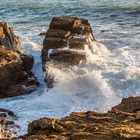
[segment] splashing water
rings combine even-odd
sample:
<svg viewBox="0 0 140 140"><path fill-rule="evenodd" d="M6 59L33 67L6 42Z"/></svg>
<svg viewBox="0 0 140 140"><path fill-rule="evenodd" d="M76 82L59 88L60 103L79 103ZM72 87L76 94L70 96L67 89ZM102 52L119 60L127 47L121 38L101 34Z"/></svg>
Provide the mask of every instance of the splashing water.
<svg viewBox="0 0 140 140"><path fill-rule="evenodd" d="M1 108L5 108L13 111L20 119L16 122L21 126L21 130L17 135L26 133L28 123L41 117L63 117L74 111L86 111L90 110L102 112L105 112L120 102L122 98L132 96L140 96L140 32L139 20L140 18L139 10L140 4L139 0L120 0L116 1L104 0L76 0L72 1L66 0L54 0L53 2L49 0L27 0L20 1L16 0L1 0L0 9L0 20L9 22L13 25L17 35L19 35L23 40L23 45L26 53L33 55L35 59L35 62L33 70L41 83L39 89L33 93L29 95L6 99L1 99L0 104ZM44 78L42 72L42 68L40 56L42 46L43 38L38 36L42 29L46 31L52 17L58 15L62 15L62 13L67 16L71 15L88 19L90 23L94 23L94 36L102 43L96 43L88 39L90 46L85 46L85 52L91 57L87 62L83 62L77 66L66 68L62 66L59 66L49 63L49 72L53 75L55 75L55 85L53 89L48 90L44 83ZM99 52L92 56L89 47L93 46L93 52Z"/></svg>
<svg viewBox="0 0 140 140"><path fill-rule="evenodd" d="M88 110L100 112L105 112L111 109L112 107L120 102L122 98L131 96L135 96L140 95L140 65L138 60L140 60L140 53L139 49L132 49L127 46L120 48L116 49L111 52L103 45L99 43L95 42L89 42L92 47L99 48L94 55L89 52L89 46L86 46L85 53L87 53L91 56L89 60L85 62L81 62L78 66L63 67L63 65L55 65L52 63L48 63L48 72L54 76L55 84L52 89L47 89L43 82L43 77L41 67L41 61L40 56L38 51L34 52L35 62L34 71L38 77L41 83L41 85L39 89L30 95L1 100L0 104L5 108L12 109L19 116L19 120L17 122L21 127L21 131L17 134L22 134L26 132L28 123L38 118L47 116L48 117L63 117L74 111L88 111ZM31 45L35 49L38 45L37 49L41 48L39 44L34 42L33 43L26 41L26 45ZM32 55L32 49L27 51Z"/></svg>

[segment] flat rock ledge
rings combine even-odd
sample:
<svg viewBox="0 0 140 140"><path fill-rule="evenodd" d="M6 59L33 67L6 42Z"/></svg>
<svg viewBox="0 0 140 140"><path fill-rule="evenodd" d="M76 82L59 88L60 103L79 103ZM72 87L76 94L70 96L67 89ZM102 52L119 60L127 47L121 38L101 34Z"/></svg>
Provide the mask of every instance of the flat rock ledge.
<svg viewBox="0 0 140 140"><path fill-rule="evenodd" d="M27 134L16 139L21 140L140 140L140 97L128 97L130 98L123 99L121 103L118 105L112 108L112 110L107 112L108 113L99 113L91 111L87 112L74 112L72 113L67 117L61 119L51 118L42 118L38 120L36 120L29 124L28 130L28 134Z"/></svg>
<svg viewBox="0 0 140 140"><path fill-rule="evenodd" d="M37 79L31 70L33 66L34 60L33 56L30 56L22 53L22 48L21 39L14 34L12 27L10 27L6 24L8 23L0 23L0 98L4 98L17 96L22 95L29 93L30 93L35 90L36 90L39 85L39 83Z"/></svg>

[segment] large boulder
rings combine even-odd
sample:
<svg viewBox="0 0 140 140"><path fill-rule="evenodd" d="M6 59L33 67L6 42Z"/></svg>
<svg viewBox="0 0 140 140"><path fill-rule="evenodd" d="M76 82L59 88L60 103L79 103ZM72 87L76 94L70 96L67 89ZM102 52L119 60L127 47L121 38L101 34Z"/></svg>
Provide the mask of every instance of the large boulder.
<svg viewBox="0 0 140 140"><path fill-rule="evenodd" d="M20 38L14 35L12 28L10 27L5 23L0 23L0 98L3 98L16 96L25 94L30 93L36 89L39 84L38 80L37 79L31 71L34 62L34 58L31 56L24 54L21 53L22 50L21 45Z"/></svg>
<svg viewBox="0 0 140 140"><path fill-rule="evenodd" d="M11 111L6 109L0 108L0 139L3 140L10 140L14 137L15 137L17 132L20 130L20 126L15 123L18 119L18 117L14 114L15 113Z"/></svg>
<svg viewBox="0 0 140 140"><path fill-rule="evenodd" d="M47 63L51 63L58 64L62 66L72 66L80 64L80 62L84 61L84 62L92 58L92 55L99 55L102 53L102 49L107 50L105 47L96 41L93 35L92 29L88 21L88 20L82 18L72 17L65 17L59 16L61 17L54 17L51 22L49 28L46 33L45 36L43 43L42 56L42 61L43 69L45 72L45 81L47 85L48 88L53 87L53 82L54 84L53 78L49 76Z"/></svg>
<svg viewBox="0 0 140 140"><path fill-rule="evenodd" d="M67 117L61 119L51 118L42 118L38 120L36 120L29 124L28 131L28 135L22 136L21 139L24 140L35 140L33 139L41 140L39 139L46 140L84 140L82 139L89 140L94 140L92 139L99 140L140 140L140 105L139 107L140 101L140 97L131 97L127 99L123 99L122 103L115 107L110 111L106 113L99 113L90 111L88 112L74 112L72 113Z"/></svg>
<svg viewBox="0 0 140 140"><path fill-rule="evenodd" d="M86 60L87 56L86 52L84 55L85 55L84 57L83 54L78 51L79 50L84 50L86 45L89 45L88 40L89 38L95 41L95 39L92 33L92 29L88 21L88 20L75 17L54 17L51 22L48 30L46 33L45 38L43 43L42 56L42 60L43 66L47 63L45 62L51 61L51 60L63 63L67 63L71 65L76 65L80 63L80 61ZM50 51L52 49L56 51L51 51L51 54ZM63 50L65 49L68 49L68 51ZM66 52L67 54L65 55L64 53ZM77 58L77 59L74 58L78 57ZM57 58L56 56L57 54Z"/></svg>

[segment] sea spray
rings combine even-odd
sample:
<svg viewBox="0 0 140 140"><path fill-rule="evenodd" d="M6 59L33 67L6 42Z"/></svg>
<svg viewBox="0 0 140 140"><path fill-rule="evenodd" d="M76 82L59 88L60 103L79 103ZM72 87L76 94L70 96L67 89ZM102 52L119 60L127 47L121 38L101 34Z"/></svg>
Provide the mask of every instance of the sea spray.
<svg viewBox="0 0 140 140"><path fill-rule="evenodd" d="M94 64L96 63L101 66L107 56L109 52L106 47L102 44L96 42L89 39L86 45L84 50L79 50L67 48L60 49L63 50L67 49L70 51L76 51L76 53L87 54L90 56L88 60L82 62L78 65L73 66L69 66L58 62L56 64L52 61L48 62L46 66L47 75L49 75L54 78L54 83L53 88L48 90L48 94L43 94L41 100L44 99L49 98L49 100L54 100L54 102L57 102L57 105L64 106L66 107L68 105L70 108L70 112L72 111L71 108L81 108L81 110L90 110L101 111L105 111L109 109L118 101L117 96L116 98L115 93L109 84L109 80L105 78L101 70L98 70L97 66ZM113 103L112 99L114 99ZM98 59L93 59L96 58ZM75 111L77 110L72 110Z"/></svg>
<svg viewBox="0 0 140 140"><path fill-rule="evenodd" d="M26 133L27 129L28 123L36 119L43 117L56 117L60 118L68 115L73 111L90 111L105 112L112 108L115 105L121 102L121 99L125 97L134 96L140 95L140 77L139 72L140 64L138 60L140 56L139 53L140 51L132 49L125 46L121 48L117 48L109 53L104 55L103 51L101 56L95 54L92 58L85 62L81 62L78 66L68 67L64 67L60 65L55 65L52 63L48 64L49 68L49 72L55 77L55 81L54 88L48 90L45 85L40 87L37 91L30 95L17 97L10 99L5 99L1 100L0 105L8 109L12 110L19 116L19 120L17 120L17 124L21 126L21 130L18 134ZM34 70L39 78L40 78L42 74L41 82L43 83L43 77L41 67L40 57L39 52L33 53L35 57L35 62Z"/></svg>
<svg viewBox="0 0 140 140"><path fill-rule="evenodd" d="M140 65L140 42L139 9L140 4L139 0L119 0L110 2L110 0L97 0L91 3L91 1L79 0L72 1L68 0L61 0L47 1L49 0L40 1L36 4L37 1L33 0L23 1L14 0L10 1L1 0L0 9L1 16L0 17L1 21L6 21L13 24L16 34L23 39L23 43L26 53L34 55L35 59L34 71L40 81L41 85L37 91L30 95L23 96L7 99L0 100L0 106L11 110L15 112L19 118L17 122L21 127L21 131L18 134L23 134L27 132L28 123L36 119L43 117L63 117L67 115L72 111L87 111L90 109L94 111L108 111L108 109L112 107L113 103L116 105L122 98L132 96L140 96L140 77L139 73ZM109 55L99 58L98 55L93 55L93 61L80 64L81 69L75 68L77 71L77 75L81 75L81 77L89 80L87 77L91 78L95 76L94 71L97 72L96 74L103 78L99 81L105 80L105 81L112 93L109 97L111 104L107 107L105 103L106 99L104 95L97 98L88 103L88 98L81 101L80 94L75 99L72 93L76 89L69 88L70 91L63 93L59 89L60 79L56 82L56 86L48 91L44 83L41 65L40 54L43 38L37 36L43 28L46 31L52 17L58 15L62 15L73 15L91 20L90 23L93 23L94 33L96 39L103 43L111 52ZM81 93L81 95L87 95L87 93L92 93L92 83L90 87L85 93ZM76 73L67 75L75 77ZM84 89L81 85L81 92ZM72 95L73 96L67 96L68 93ZM119 98L113 98L114 95ZM30 41L36 44L29 43ZM68 99L66 101L62 98ZM75 106L77 102L78 106ZM65 72L66 76L67 72ZM98 86L100 90L99 84Z"/></svg>

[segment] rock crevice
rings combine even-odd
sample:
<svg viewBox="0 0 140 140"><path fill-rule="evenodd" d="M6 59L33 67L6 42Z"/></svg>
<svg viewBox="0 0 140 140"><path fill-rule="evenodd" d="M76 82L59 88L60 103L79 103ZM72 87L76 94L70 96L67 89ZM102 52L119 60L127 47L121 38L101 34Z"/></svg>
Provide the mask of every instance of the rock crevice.
<svg viewBox="0 0 140 140"><path fill-rule="evenodd" d="M10 27L6 24L8 23L0 23L0 98L4 98L22 95L29 93L30 93L36 89L38 87L39 83L37 79L31 70L33 66L34 60L34 58L33 57L22 53L21 40L21 39L14 34L12 27Z"/></svg>
<svg viewBox="0 0 140 140"><path fill-rule="evenodd" d="M66 117L61 119L53 118L42 118L38 120L36 120L29 124L28 131L28 135L23 136L19 137L23 140L35 140L33 139L41 140L39 139L46 140L84 140L94 140L92 139L99 140L139 140L140 138L140 97L129 97L131 98L123 99L123 100L120 104L112 108L112 110L107 112L108 113L99 113L91 111L87 112L74 112L70 114L70 115Z"/></svg>
<svg viewBox="0 0 140 140"><path fill-rule="evenodd" d="M46 33L45 38L43 43L42 56L42 62L44 66L45 64L45 63L52 60L61 63L67 63L71 65L75 65L79 64L81 60L85 60L86 59L86 55L83 55L79 53L78 54L78 50L84 50L86 48L84 48L87 43L86 39L89 38L91 38L94 42L95 40L95 39L92 32L92 29L88 21L88 20L75 17L54 17L51 22L48 30ZM51 48L52 52L50 54L48 53ZM72 51L72 49L73 49L77 50L77 51Z"/></svg>
<svg viewBox="0 0 140 140"><path fill-rule="evenodd" d="M103 48L107 53L107 49L101 44L96 41L93 35L92 29L90 24L89 24L88 20L80 18L74 17L65 17L59 16L61 17L54 17L51 22L49 28L46 33L45 36L43 43L42 56L42 61L43 69L45 72L45 81L47 85L48 88L53 87L53 83L54 83L53 79L48 71L48 67L47 64L50 63L58 63L58 65L71 66L78 65L82 62L85 62L91 59L93 55L103 54L102 53Z"/></svg>

